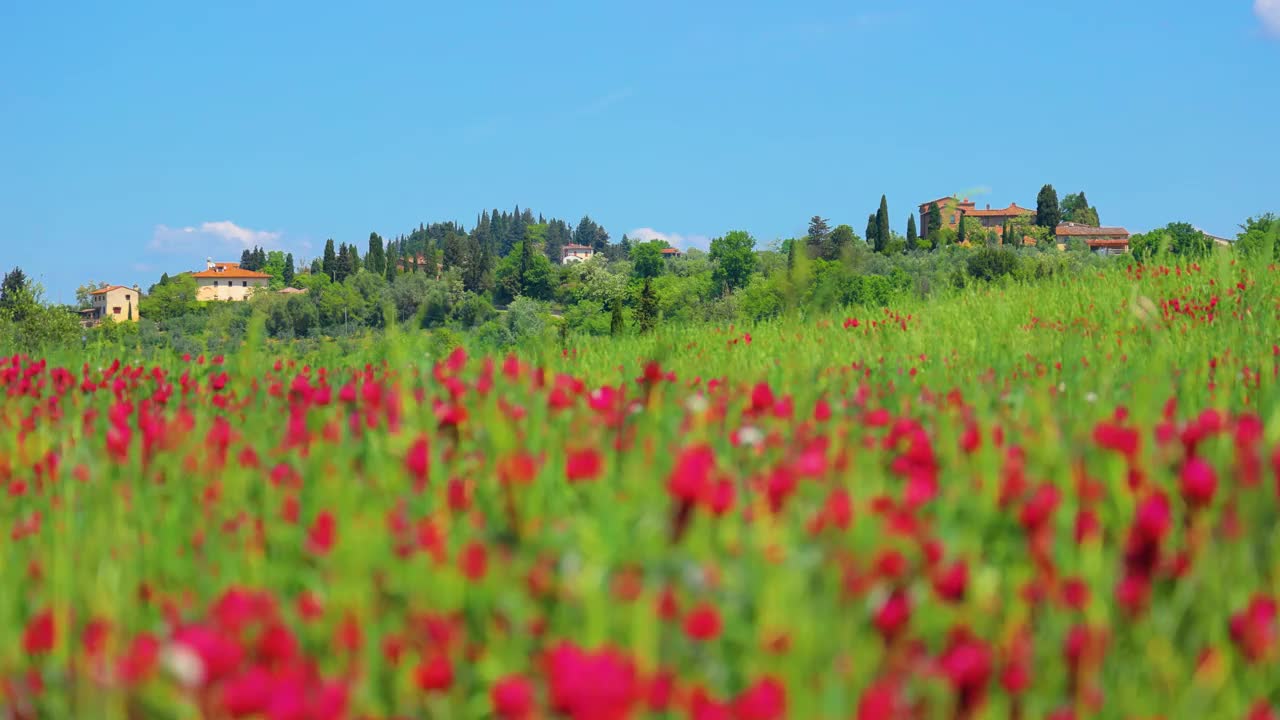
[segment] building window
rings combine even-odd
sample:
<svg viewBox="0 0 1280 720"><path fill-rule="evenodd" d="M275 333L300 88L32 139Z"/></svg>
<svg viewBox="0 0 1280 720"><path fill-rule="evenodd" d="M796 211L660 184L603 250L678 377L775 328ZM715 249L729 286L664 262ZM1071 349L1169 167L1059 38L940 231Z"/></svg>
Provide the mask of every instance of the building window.
<svg viewBox="0 0 1280 720"><path fill-rule="evenodd" d="M213 284L213 285L215 288L218 287L218 282L216 279Z"/></svg>
<svg viewBox="0 0 1280 720"><path fill-rule="evenodd" d="M126 301L131 300L131 296L128 294L126 294Z"/></svg>
<svg viewBox="0 0 1280 720"><path fill-rule="evenodd" d="M247 287L247 281L242 281L242 287Z"/></svg>
<svg viewBox="0 0 1280 720"><path fill-rule="evenodd" d="M117 315L121 314L121 309L119 306L115 306L114 308L113 306L113 314Z"/></svg>
<svg viewBox="0 0 1280 720"><path fill-rule="evenodd" d="M957 220L957 215L953 213L950 217L950 219L949 223L952 224L956 224Z"/></svg>

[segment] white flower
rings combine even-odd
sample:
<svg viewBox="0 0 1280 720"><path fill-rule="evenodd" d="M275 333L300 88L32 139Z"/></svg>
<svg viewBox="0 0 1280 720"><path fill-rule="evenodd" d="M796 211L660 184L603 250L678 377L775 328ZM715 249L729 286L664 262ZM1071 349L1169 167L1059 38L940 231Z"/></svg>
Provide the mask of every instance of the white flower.
<svg viewBox="0 0 1280 720"><path fill-rule="evenodd" d="M176 677L180 684L189 688L198 687L203 683L205 672L201 658L192 650L183 644L174 644L166 647L161 655L161 661L165 668Z"/></svg>
<svg viewBox="0 0 1280 720"><path fill-rule="evenodd" d="M705 396L701 394L696 394L689 397L685 402L686 410L692 414L700 414L706 411L709 405Z"/></svg>
<svg viewBox="0 0 1280 720"><path fill-rule="evenodd" d="M753 426L744 426L738 430L738 439L741 444L751 446L756 446L762 443L764 439L764 433L760 429Z"/></svg>
<svg viewBox="0 0 1280 720"><path fill-rule="evenodd" d="M1096 393L1091 391L1085 394L1085 400L1090 403L1096 403L1098 397Z"/></svg>

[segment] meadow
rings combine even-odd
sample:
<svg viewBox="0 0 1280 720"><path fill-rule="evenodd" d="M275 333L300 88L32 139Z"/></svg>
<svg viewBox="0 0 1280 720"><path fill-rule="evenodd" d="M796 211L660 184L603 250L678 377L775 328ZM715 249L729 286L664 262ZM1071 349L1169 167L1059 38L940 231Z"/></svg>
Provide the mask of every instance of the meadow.
<svg viewBox="0 0 1280 720"><path fill-rule="evenodd" d="M1277 561L1280 557L1279 270L1217 254L1199 263L1130 265L1081 276L973 287L941 299L819 315L792 314L748 326L661 326L651 335L617 338L575 336L494 358L460 349L432 357L430 335L390 330L352 354L319 351L303 356L256 333L233 354L59 352L0 359L0 588L0 705L11 718L569 718L587 720L654 717L751 720L861 718L1274 718L1280 695Z"/></svg>

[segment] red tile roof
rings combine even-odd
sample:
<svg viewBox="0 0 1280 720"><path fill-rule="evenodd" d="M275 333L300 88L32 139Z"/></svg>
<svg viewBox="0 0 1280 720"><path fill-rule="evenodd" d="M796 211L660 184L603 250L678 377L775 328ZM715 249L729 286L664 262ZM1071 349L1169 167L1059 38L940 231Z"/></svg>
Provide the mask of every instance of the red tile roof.
<svg viewBox="0 0 1280 720"><path fill-rule="evenodd" d="M576 244L567 244L563 246L563 249L567 251L572 250L588 250L592 249L591 246Z"/></svg>
<svg viewBox="0 0 1280 720"><path fill-rule="evenodd" d="M1062 223L1057 226L1055 234L1060 237L1112 238L1122 238L1127 241L1130 235L1126 229L1117 227L1095 227L1071 223Z"/></svg>
<svg viewBox="0 0 1280 720"><path fill-rule="evenodd" d="M674 248L668 247L661 250L661 254L666 255L677 255L681 254L681 250Z"/></svg>
<svg viewBox="0 0 1280 720"><path fill-rule="evenodd" d="M120 289L132 289L125 286L114 285L110 285L99 289L94 291L89 294L96 295L105 294L113 290Z"/></svg>
<svg viewBox="0 0 1280 720"><path fill-rule="evenodd" d="M955 197L943 197L923 203L918 207L925 211L934 203L938 203L940 208L944 208L948 205L953 204L959 207L970 207L975 204L967 198L960 200Z"/></svg>
<svg viewBox="0 0 1280 720"><path fill-rule="evenodd" d="M1034 215L1035 211L1030 209L1019 207L1016 203L1012 203L1008 208L992 210L990 209L979 209L965 210L966 216L979 217L1017 217L1021 216Z"/></svg>
<svg viewBox="0 0 1280 720"><path fill-rule="evenodd" d="M228 263L220 263L216 265L222 268L191 273L191 277L202 279L217 279L224 278L247 279L270 279L272 276L268 274L241 269L238 264Z"/></svg>

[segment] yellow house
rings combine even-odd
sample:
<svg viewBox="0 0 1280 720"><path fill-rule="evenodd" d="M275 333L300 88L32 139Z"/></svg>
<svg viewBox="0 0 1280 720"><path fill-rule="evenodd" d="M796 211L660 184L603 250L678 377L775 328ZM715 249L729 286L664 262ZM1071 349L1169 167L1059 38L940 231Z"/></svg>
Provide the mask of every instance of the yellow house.
<svg viewBox="0 0 1280 720"><path fill-rule="evenodd" d="M216 263L208 259L206 270L191 274L197 283L196 301L245 301L257 290L268 287L271 278L269 274L242 269L238 263Z"/></svg>
<svg viewBox="0 0 1280 720"><path fill-rule="evenodd" d="M109 318L116 322L135 322L140 319L139 304L141 293L137 286L131 288L117 285L110 285L92 292L90 296L90 308L80 312L86 321L97 323Z"/></svg>

